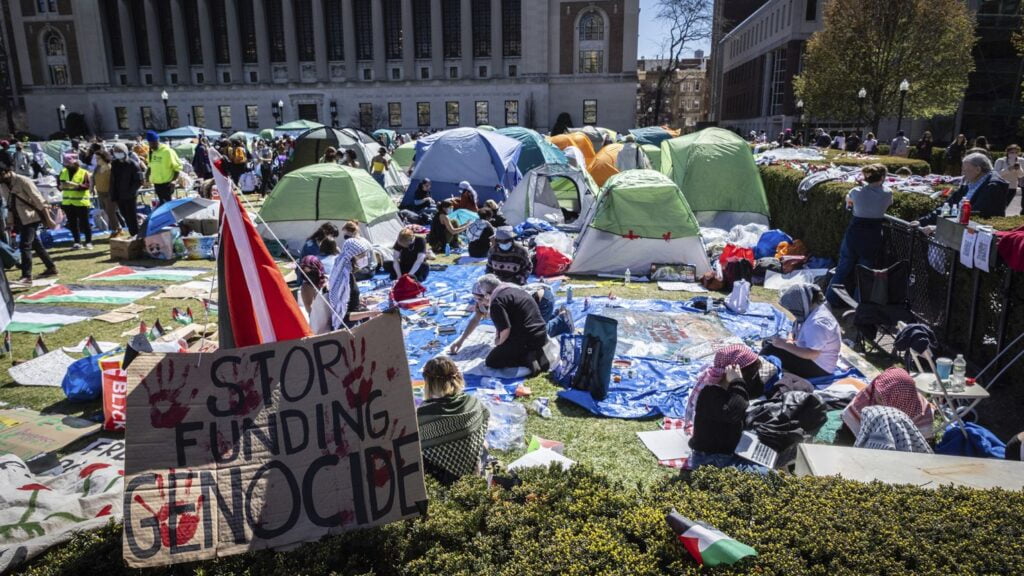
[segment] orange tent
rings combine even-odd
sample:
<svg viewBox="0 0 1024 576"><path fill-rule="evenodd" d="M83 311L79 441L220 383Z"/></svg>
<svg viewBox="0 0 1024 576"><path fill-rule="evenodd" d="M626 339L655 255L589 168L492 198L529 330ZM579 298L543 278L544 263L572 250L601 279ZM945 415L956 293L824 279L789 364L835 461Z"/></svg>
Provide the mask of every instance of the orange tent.
<svg viewBox="0 0 1024 576"><path fill-rule="evenodd" d="M605 145L595 156L588 166L588 170L598 186L603 186L608 179L619 172L616 166L617 157L624 145L616 143Z"/></svg>
<svg viewBox="0 0 1024 576"><path fill-rule="evenodd" d="M595 153L592 142L588 136L581 132L573 132L550 137L551 143L563 150L570 146L575 146L581 151L588 166L595 157Z"/></svg>

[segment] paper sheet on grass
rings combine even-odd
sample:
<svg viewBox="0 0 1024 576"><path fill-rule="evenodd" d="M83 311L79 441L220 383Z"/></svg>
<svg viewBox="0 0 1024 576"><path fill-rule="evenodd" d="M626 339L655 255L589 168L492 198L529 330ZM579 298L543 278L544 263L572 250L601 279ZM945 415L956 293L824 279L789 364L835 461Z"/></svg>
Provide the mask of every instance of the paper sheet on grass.
<svg viewBox="0 0 1024 576"><path fill-rule="evenodd" d="M684 291L696 293L705 293L709 291L697 282L683 282L659 281L657 283L659 289L663 291Z"/></svg>
<svg viewBox="0 0 1024 576"><path fill-rule="evenodd" d="M689 437L683 430L675 429L667 429L665 430L645 431L637 432L637 435L646 448L652 452L658 461L684 458L688 458L691 452L689 445Z"/></svg>
<svg viewBox="0 0 1024 576"><path fill-rule="evenodd" d="M28 471L23 460L12 454L0 455L0 502L4 503L0 508L0 573L8 573L23 563L39 555L51 547L69 541L76 531L96 530L111 520L120 521L122 514L123 467L124 442L111 439L100 439L83 449L65 456L60 461L59 475L35 475Z"/></svg>
<svg viewBox="0 0 1024 576"><path fill-rule="evenodd" d="M25 386L61 387L61 382L68 368L75 360L61 349L57 349L40 356L11 367L8 372L15 383Z"/></svg>
<svg viewBox="0 0 1024 576"><path fill-rule="evenodd" d="M216 280L194 280L166 287L161 293L155 296L156 299L208 299L216 300L217 296L217 284Z"/></svg>
<svg viewBox="0 0 1024 576"><path fill-rule="evenodd" d="M563 469L568 469L576 462L549 448L540 448L540 449L529 452L508 465L508 470L513 471L535 467L547 467L553 464L560 464Z"/></svg>
<svg viewBox="0 0 1024 576"><path fill-rule="evenodd" d="M131 320L137 319L140 312L155 308L152 306L145 306L133 303L118 308L95 317L94 319L113 324L125 322Z"/></svg>
<svg viewBox="0 0 1024 576"><path fill-rule="evenodd" d="M764 289L782 290L796 284L809 283L813 283L818 278L827 274L828 269L803 269L784 274L772 271L768 271L765 276Z"/></svg>

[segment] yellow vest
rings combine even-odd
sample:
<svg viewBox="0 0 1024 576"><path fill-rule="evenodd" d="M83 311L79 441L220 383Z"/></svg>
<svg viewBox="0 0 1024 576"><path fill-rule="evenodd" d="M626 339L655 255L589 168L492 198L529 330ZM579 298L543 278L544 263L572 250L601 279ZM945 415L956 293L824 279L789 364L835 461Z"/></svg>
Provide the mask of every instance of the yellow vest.
<svg viewBox="0 0 1024 576"><path fill-rule="evenodd" d="M89 189L87 188L82 190L62 190L62 204L72 206L91 207L91 195ZM80 185L84 183L88 173L84 168L79 167L73 176L69 175L67 168L63 169L59 176L60 183L69 182Z"/></svg>

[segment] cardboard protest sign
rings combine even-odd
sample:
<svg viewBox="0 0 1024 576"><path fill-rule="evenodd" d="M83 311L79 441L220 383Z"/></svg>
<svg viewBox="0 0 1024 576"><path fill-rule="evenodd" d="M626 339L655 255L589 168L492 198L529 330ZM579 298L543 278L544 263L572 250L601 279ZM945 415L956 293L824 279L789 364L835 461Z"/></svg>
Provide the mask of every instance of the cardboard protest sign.
<svg viewBox="0 0 1024 576"><path fill-rule="evenodd" d="M89 420L61 414L42 414L33 410L21 409L0 410L0 454L10 453L26 461L34 459L40 455L59 450L81 438L99 432L100 425Z"/></svg>
<svg viewBox="0 0 1024 576"><path fill-rule="evenodd" d="M416 516L425 510L426 496L413 398L399 315L389 313L347 332L203 354L141 355L130 365L124 496L124 559L133 567L157 566L235 554L255 549L285 547L335 533Z"/></svg>

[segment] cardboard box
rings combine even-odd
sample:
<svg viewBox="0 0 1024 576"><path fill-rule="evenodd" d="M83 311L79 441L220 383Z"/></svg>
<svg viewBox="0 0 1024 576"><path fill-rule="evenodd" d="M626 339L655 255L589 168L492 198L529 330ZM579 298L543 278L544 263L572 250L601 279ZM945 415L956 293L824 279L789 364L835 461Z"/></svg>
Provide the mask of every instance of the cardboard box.
<svg viewBox="0 0 1024 576"><path fill-rule="evenodd" d="M137 260L146 257L145 246L145 241L141 239L112 238L109 242L111 259L118 260Z"/></svg>

